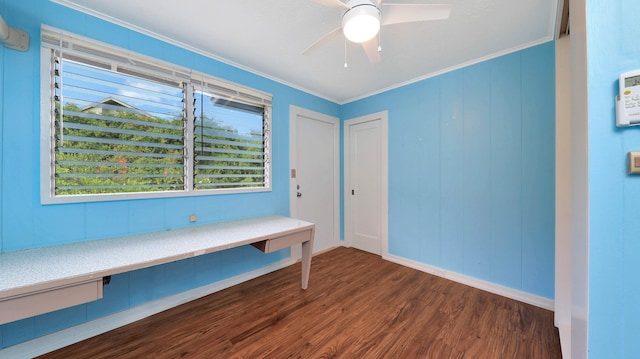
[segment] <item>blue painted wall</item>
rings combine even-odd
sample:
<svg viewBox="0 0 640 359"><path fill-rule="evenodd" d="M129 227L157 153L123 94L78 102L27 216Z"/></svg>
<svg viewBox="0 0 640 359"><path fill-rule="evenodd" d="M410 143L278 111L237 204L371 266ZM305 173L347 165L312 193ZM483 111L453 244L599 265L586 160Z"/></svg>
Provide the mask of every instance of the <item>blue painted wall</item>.
<svg viewBox="0 0 640 359"><path fill-rule="evenodd" d="M640 3L636 0L618 0L610 2L586 0L588 66L589 158L588 162L589 174L589 333L588 347L590 358L638 358L638 340L640 333L640 288L637 283L640 272L640 176L627 174L627 152L640 150L640 128L615 128L614 96L618 94L618 77L620 73L640 68L640 22L636 21L640 10Z"/></svg>
<svg viewBox="0 0 640 359"><path fill-rule="evenodd" d="M0 112L2 148L0 159L0 250L5 251L187 226L189 214L197 212L200 224L270 213L288 214L289 104L347 119L389 109L390 151L390 250L392 254L553 299L554 227L554 48L552 42L341 106L281 84L43 0L0 0L0 13L11 26L30 32L32 48L26 53L0 48ZM273 94L273 191L268 193L41 206L39 202L39 30L42 23L265 91ZM0 347L5 347L159 298L248 271L283 259L288 253L265 255L250 248L242 247L193 259L118 275L106 289L103 300L0 326Z"/></svg>
<svg viewBox="0 0 640 359"><path fill-rule="evenodd" d="M384 110L389 110L389 250L391 254L548 298L554 298L555 116L555 51L553 42L544 44L428 79L342 106L341 117L345 120Z"/></svg>
<svg viewBox="0 0 640 359"><path fill-rule="evenodd" d="M0 159L0 250L7 251L144 232L189 226L189 214L196 213L200 224L267 214L289 214L288 184L289 152L289 105L294 105L338 117L340 106L284 85L176 47L44 0L0 0L0 13L10 26L27 31L31 38L29 52L21 52L0 48L0 132L2 149ZM99 203L52 205L42 206L39 202L40 47L39 43L41 23L160 59L273 94L273 191L266 193L258 193L185 198L156 199ZM0 326L0 348L5 347L156 299L210 283L268 265L288 257L288 250L266 255L250 247L243 247L115 276L110 285L105 287L104 299L94 302Z"/></svg>

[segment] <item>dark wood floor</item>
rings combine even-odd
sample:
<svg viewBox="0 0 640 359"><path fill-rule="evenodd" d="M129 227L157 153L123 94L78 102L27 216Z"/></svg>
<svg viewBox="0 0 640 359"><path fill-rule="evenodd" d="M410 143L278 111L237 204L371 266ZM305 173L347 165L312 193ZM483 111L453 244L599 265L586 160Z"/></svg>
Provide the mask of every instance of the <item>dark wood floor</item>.
<svg viewBox="0 0 640 359"><path fill-rule="evenodd" d="M327 358L527 358L561 358L558 331L554 328L552 312L453 282L383 260L379 257L353 249L339 248L314 257L308 291L300 290L300 264L266 275L51 353L40 358Z"/></svg>

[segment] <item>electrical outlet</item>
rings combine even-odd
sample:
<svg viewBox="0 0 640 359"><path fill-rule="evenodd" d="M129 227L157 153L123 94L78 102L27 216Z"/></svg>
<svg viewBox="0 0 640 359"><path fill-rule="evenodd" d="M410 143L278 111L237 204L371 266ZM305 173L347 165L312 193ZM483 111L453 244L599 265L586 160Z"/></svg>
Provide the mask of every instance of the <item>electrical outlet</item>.
<svg viewBox="0 0 640 359"><path fill-rule="evenodd" d="M193 223L197 221L197 215L195 214L191 214L189 218L189 221Z"/></svg>

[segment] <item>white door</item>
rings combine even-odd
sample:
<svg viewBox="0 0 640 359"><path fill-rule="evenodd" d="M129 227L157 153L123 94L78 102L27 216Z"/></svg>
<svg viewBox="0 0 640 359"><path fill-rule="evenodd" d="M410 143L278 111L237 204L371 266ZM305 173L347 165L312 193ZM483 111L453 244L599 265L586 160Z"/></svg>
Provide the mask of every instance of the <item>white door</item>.
<svg viewBox="0 0 640 359"><path fill-rule="evenodd" d="M290 124L291 136L290 140L291 182L291 216L315 223L316 227L313 249L314 253L321 252L339 245L339 183L340 169L339 134L340 124L337 118L293 106L290 106ZM299 254L295 251L292 255L297 258Z"/></svg>
<svg viewBox="0 0 640 359"><path fill-rule="evenodd" d="M387 235L388 229L388 168L387 111L345 121L345 234L347 245L379 255L386 255L388 251Z"/></svg>

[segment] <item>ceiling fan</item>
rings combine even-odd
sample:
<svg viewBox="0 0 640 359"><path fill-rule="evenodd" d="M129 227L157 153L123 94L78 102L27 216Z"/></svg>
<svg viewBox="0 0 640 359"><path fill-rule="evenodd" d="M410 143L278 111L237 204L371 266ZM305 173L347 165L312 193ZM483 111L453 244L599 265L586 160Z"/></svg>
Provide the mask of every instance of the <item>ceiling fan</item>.
<svg viewBox="0 0 640 359"><path fill-rule="evenodd" d="M330 7L345 9L340 26L326 34L302 53L308 56L343 32L346 39L353 42L362 44L370 62L374 64L380 62L380 49L378 35L381 26L403 23L447 19L453 6L445 4L402 4L396 3L390 4L382 3L382 0L348 0L344 1L338 0L313 0L318 3Z"/></svg>

